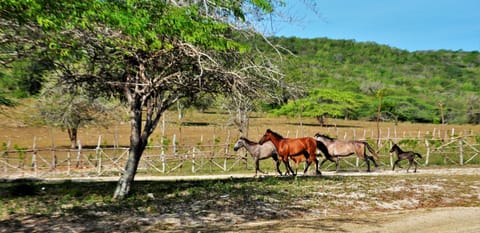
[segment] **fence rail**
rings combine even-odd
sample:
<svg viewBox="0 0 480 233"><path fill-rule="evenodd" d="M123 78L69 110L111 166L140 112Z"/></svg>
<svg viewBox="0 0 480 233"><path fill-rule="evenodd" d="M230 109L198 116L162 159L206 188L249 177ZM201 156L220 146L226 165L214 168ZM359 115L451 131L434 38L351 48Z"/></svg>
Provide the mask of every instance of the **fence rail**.
<svg viewBox="0 0 480 233"><path fill-rule="evenodd" d="M78 149L58 148L37 148L35 139L32 148L11 148L10 142L5 146L5 150L0 151L0 177L60 177L109 176L122 174L127 160L129 149L125 147L105 147L101 145L99 136L98 145L94 148L83 148L80 143ZM138 173L149 174L200 174L238 172L243 172L254 169L253 160L244 150L233 152L233 143L226 139L226 143L217 143L210 145L179 145L174 141L172 145L156 146L148 146L143 155L138 168ZM452 133L450 137L435 137L431 134L418 133L414 137L404 134L400 137L389 130L385 137L378 139L371 137L366 140L377 146L381 159L380 163L391 167L396 158L389 151L393 143L397 143L405 150L413 150L420 153L424 156L423 166L449 164L463 165L468 164L480 164L480 153L479 136L466 133L459 137ZM364 165L356 157L352 156L342 160L345 166L357 169ZM262 162L262 166L269 166L273 169L273 161L269 163ZM327 165L321 169L329 169L331 165Z"/></svg>

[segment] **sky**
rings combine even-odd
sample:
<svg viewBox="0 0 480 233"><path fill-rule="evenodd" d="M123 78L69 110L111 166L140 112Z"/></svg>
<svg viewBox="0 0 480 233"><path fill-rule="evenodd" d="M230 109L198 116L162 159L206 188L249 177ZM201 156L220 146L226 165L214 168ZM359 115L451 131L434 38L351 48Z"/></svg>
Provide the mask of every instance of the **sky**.
<svg viewBox="0 0 480 233"><path fill-rule="evenodd" d="M277 10L286 15L295 19L291 22L284 17L274 18L268 22L265 31L267 35L283 36L288 37L293 36L303 38L313 38L324 37L332 39L347 39L359 42L372 42L410 51L427 50L438 50L442 49L449 50L480 51L480 0L286 0L286 7Z"/></svg>

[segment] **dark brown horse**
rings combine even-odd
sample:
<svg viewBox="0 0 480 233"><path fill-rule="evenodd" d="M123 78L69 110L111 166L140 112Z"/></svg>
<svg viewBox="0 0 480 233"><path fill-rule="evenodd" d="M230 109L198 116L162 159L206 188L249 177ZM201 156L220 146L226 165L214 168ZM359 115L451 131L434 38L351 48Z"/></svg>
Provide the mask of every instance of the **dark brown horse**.
<svg viewBox="0 0 480 233"><path fill-rule="evenodd" d="M366 152L367 149L372 153L375 158L379 159L378 155L374 150L368 143L364 141L354 140L345 140L333 139L328 136L317 133L314 137L317 141L321 142L328 148L328 152L325 156L324 160L321 162L320 167L328 160L336 163L336 170L339 171L339 157L346 157L355 154L361 159L365 161L367 165L367 171L370 172L370 166L369 159L374 163L375 167L379 167L372 156L368 156ZM335 157L336 161L333 160Z"/></svg>
<svg viewBox="0 0 480 233"><path fill-rule="evenodd" d="M317 143L315 139L311 137L297 138L284 138L279 134L268 129L258 143L262 144L270 140L275 146L280 160L281 158L288 170L294 175L295 175L289 163L289 158L294 156L303 155L307 159L306 164L307 164L304 170L305 175L311 163L314 161L316 165L316 174L322 174L318 169L318 161L316 157Z"/></svg>
<svg viewBox="0 0 480 233"><path fill-rule="evenodd" d="M397 155L397 159L394 164L392 170L393 172L394 170L396 165L398 165L398 167L403 168L398 164L401 160L408 159L409 161L409 166L407 169L407 173L413 163L415 166L414 172L416 172L418 163L414 160L415 156L417 156L420 158L422 158L422 156L418 153L411 151L404 151L396 144L394 144L391 149L390 152L390 153L395 152Z"/></svg>

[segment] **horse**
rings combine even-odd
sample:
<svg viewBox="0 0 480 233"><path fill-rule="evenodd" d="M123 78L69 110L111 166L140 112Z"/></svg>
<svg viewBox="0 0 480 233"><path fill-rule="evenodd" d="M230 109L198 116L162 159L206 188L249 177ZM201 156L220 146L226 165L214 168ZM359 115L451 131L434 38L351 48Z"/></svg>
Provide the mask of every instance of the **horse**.
<svg viewBox="0 0 480 233"><path fill-rule="evenodd" d="M259 170L262 174L266 174L266 172L262 171L259 166L259 161L266 159L271 157L276 163L276 167L277 171L281 176L282 174L279 168L280 162L278 159L278 155L275 147L272 142L267 142L262 145L258 143L249 140L248 138L240 137L235 144L233 149L236 151L243 147L248 151L255 160L255 175L256 177Z"/></svg>
<svg viewBox="0 0 480 233"><path fill-rule="evenodd" d="M379 167L373 157L368 155L366 152L367 148L371 154L372 153L375 158L379 159L378 155L370 145L366 141L352 140L344 140L334 139L328 136L316 133L314 137L317 141L321 142L327 147L328 153L326 153L324 158L320 165L320 167L328 160L336 163L336 170L338 173L339 167L339 161L340 157L346 157L354 154L361 159L363 159L367 164L367 172L370 172L370 160L374 163L375 167ZM335 156L336 161L332 160Z"/></svg>
<svg viewBox="0 0 480 233"><path fill-rule="evenodd" d="M391 149L390 152L390 153L395 152L397 156L397 160L395 162L393 166L392 171L394 171L396 165L398 165L398 167L403 168L398 164L401 160L408 159L409 161L409 166L407 169L407 174L412 164L416 165L415 166L414 172L416 172L418 163L414 160L415 156L417 156L420 158L422 158L422 156L418 153L411 151L404 151L396 144L394 144Z"/></svg>
<svg viewBox="0 0 480 233"><path fill-rule="evenodd" d="M279 134L268 129L267 130L261 139L260 138L259 144L262 144L270 140L275 146L277 150L278 155L282 160L287 168L287 172L290 171L292 175L296 175L290 165L288 161L290 157L302 155L306 157L306 166L304 170L304 176L306 173L311 163L315 160L316 168L316 174L321 176L321 172L318 169L318 161L316 157L317 143L315 139L311 137L295 138L284 138Z"/></svg>

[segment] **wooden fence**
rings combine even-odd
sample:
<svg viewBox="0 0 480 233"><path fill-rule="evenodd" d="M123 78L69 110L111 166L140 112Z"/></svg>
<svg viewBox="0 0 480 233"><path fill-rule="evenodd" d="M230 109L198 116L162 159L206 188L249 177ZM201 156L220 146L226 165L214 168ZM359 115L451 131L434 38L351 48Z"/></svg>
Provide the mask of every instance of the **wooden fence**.
<svg viewBox="0 0 480 233"><path fill-rule="evenodd" d="M128 156L128 148L122 147L106 147L101 145L101 136L99 136L97 147L84 148L79 141L78 149L60 148L37 148L35 138L32 148L20 148L13 146L8 142L4 149L0 153L0 178L21 177L75 177L98 176L117 176L123 172ZM181 175L245 172L254 171L253 160L244 149L234 152L233 147L234 142L227 138L223 144L219 142L209 145L180 145L174 138L171 145L155 146L148 146L143 155L138 168L138 174L169 175ZM396 158L389 151L393 143L397 143L405 150L413 150L422 154L424 158L421 162L422 166L453 164L459 165L472 164L480 164L480 136L465 132L460 135L453 133L447 136L434 133L417 132L415 136L410 133L397 134L394 130L388 130L381 139L370 137L364 130L359 138L354 130L352 135L336 135L339 139L364 138L376 148L380 155L381 159L380 163L386 166L392 166ZM359 161L356 157L352 156L342 160L344 165L358 169L363 166L363 161ZM273 161L267 160L272 162L262 162L262 168L265 166L270 167L273 173ZM322 168L322 170L330 168L331 164ZM327 130L332 134L331 129Z"/></svg>

